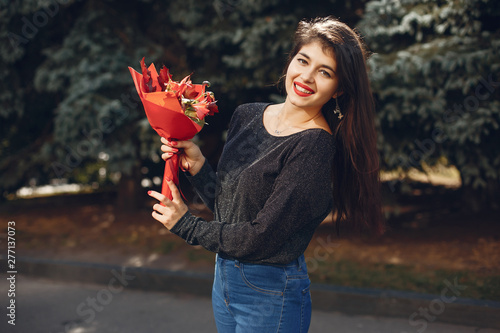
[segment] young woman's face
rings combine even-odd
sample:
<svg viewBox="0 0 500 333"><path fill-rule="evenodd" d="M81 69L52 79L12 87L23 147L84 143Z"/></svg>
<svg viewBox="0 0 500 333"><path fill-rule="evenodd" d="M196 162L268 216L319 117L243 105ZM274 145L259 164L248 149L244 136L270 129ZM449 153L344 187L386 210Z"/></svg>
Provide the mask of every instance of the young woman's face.
<svg viewBox="0 0 500 333"><path fill-rule="evenodd" d="M322 48L320 42L312 42L302 47L292 60L287 70L285 85L286 85L287 99L295 106L306 109L319 109L332 98L337 96L338 81L336 75L337 65L332 52L325 53Z"/></svg>

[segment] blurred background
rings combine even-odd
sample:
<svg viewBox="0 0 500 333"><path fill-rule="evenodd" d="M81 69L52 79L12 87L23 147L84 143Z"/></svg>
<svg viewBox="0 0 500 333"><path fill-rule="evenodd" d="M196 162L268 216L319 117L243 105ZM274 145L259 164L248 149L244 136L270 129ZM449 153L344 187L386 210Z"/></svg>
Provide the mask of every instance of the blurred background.
<svg viewBox="0 0 500 333"><path fill-rule="evenodd" d="M8 221L17 221L19 255L151 265L161 256L174 256L180 267L193 270L212 267L213 254L188 246L170 234L150 218L151 204L146 190L160 188L164 164L159 155L159 136L150 128L127 67L140 68L139 61L145 56L147 64L167 65L176 81L191 73L194 84L209 80L221 113L211 117L196 139L212 165L216 167L233 110L241 103L260 101L280 102L284 97L276 83L281 77L296 25L300 19L331 15L358 29L372 54L369 60L370 77L377 104L377 120L385 212L390 229L386 235L376 239L362 235L336 234L328 221L320 227L307 252L313 281L341 285L440 293L444 281L456 278L467 287L462 296L480 299L500 300L500 229L499 225L500 167L500 2L493 0L379 0L306 0L162 0L36 0L14 1L2 0L0 10L0 74L0 215L5 231ZM209 218L210 214L199 202L183 177L180 184L192 209Z"/></svg>

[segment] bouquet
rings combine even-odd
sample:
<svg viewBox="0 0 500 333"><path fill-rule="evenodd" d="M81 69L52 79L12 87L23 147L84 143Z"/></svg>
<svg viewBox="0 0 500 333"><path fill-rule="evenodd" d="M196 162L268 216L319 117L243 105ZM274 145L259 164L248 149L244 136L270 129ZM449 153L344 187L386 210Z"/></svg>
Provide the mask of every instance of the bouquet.
<svg viewBox="0 0 500 333"><path fill-rule="evenodd" d="M205 90L209 85L208 80L201 84L193 84L189 75L179 82L173 81L169 69L163 66L158 74L153 63L147 68L143 58L140 63L142 74L129 67L136 89L144 107L146 115L151 126L159 135L169 140L188 140L192 138L201 130L205 123L205 116L214 114L218 112L213 93ZM165 168L162 186L162 194L173 199L166 181L167 178L172 179L178 186L179 180L178 176L179 160L178 155L174 155L168 161Z"/></svg>

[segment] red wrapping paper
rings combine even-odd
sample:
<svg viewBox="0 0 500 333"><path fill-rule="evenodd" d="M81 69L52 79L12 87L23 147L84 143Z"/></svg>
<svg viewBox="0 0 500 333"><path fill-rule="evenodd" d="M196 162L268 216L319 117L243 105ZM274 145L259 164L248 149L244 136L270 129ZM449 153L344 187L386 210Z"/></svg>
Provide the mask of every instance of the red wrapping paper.
<svg viewBox="0 0 500 333"><path fill-rule="evenodd" d="M201 130L201 126L186 116L179 100L173 92L167 92L162 89L158 81L158 74L154 65L155 64L151 64L148 69L151 73L153 87L156 87L156 92L146 92L142 74L129 67L136 89L144 107L146 115L151 126L160 136L170 140L178 140L182 141L191 139ZM172 200L172 195L169 187L166 181L167 178L173 180L177 186L179 183L179 157L175 153L168 161L165 166L164 174L161 193ZM193 84L195 91L199 94L204 93L204 85Z"/></svg>

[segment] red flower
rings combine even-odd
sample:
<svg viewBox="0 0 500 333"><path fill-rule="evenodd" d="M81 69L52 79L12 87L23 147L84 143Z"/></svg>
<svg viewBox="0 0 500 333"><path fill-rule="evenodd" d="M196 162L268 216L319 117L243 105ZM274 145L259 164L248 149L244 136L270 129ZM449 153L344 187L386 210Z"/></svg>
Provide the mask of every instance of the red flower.
<svg viewBox="0 0 500 333"><path fill-rule="evenodd" d="M142 75L129 67L136 89L143 104L149 122L154 130L161 136L171 140L189 140L200 131L205 123L206 114L212 115L218 111L212 91L206 93L206 88L210 83L192 84L189 74L180 82L172 81L172 75L164 65L158 74L153 64L147 68L143 58L140 63ZM172 199L170 191L165 179L172 179L178 185L178 156L174 154L165 167L164 180L161 193Z"/></svg>
<svg viewBox="0 0 500 333"><path fill-rule="evenodd" d="M145 85L145 89L147 93L156 91L156 87L153 86L153 81L151 77L151 73L147 67L145 65L145 58L143 58L140 63L143 77L143 81Z"/></svg>
<svg viewBox="0 0 500 333"><path fill-rule="evenodd" d="M170 73L168 68L167 68L163 65L160 71L158 78L159 83L162 90L165 90L167 85L171 80L172 79L172 75ZM143 63L144 61L144 57L142 61Z"/></svg>
<svg viewBox="0 0 500 333"><path fill-rule="evenodd" d="M208 115L212 116L213 115L216 113L218 113L218 106L217 106L215 101L211 102L210 102L207 107L208 107L209 111Z"/></svg>

